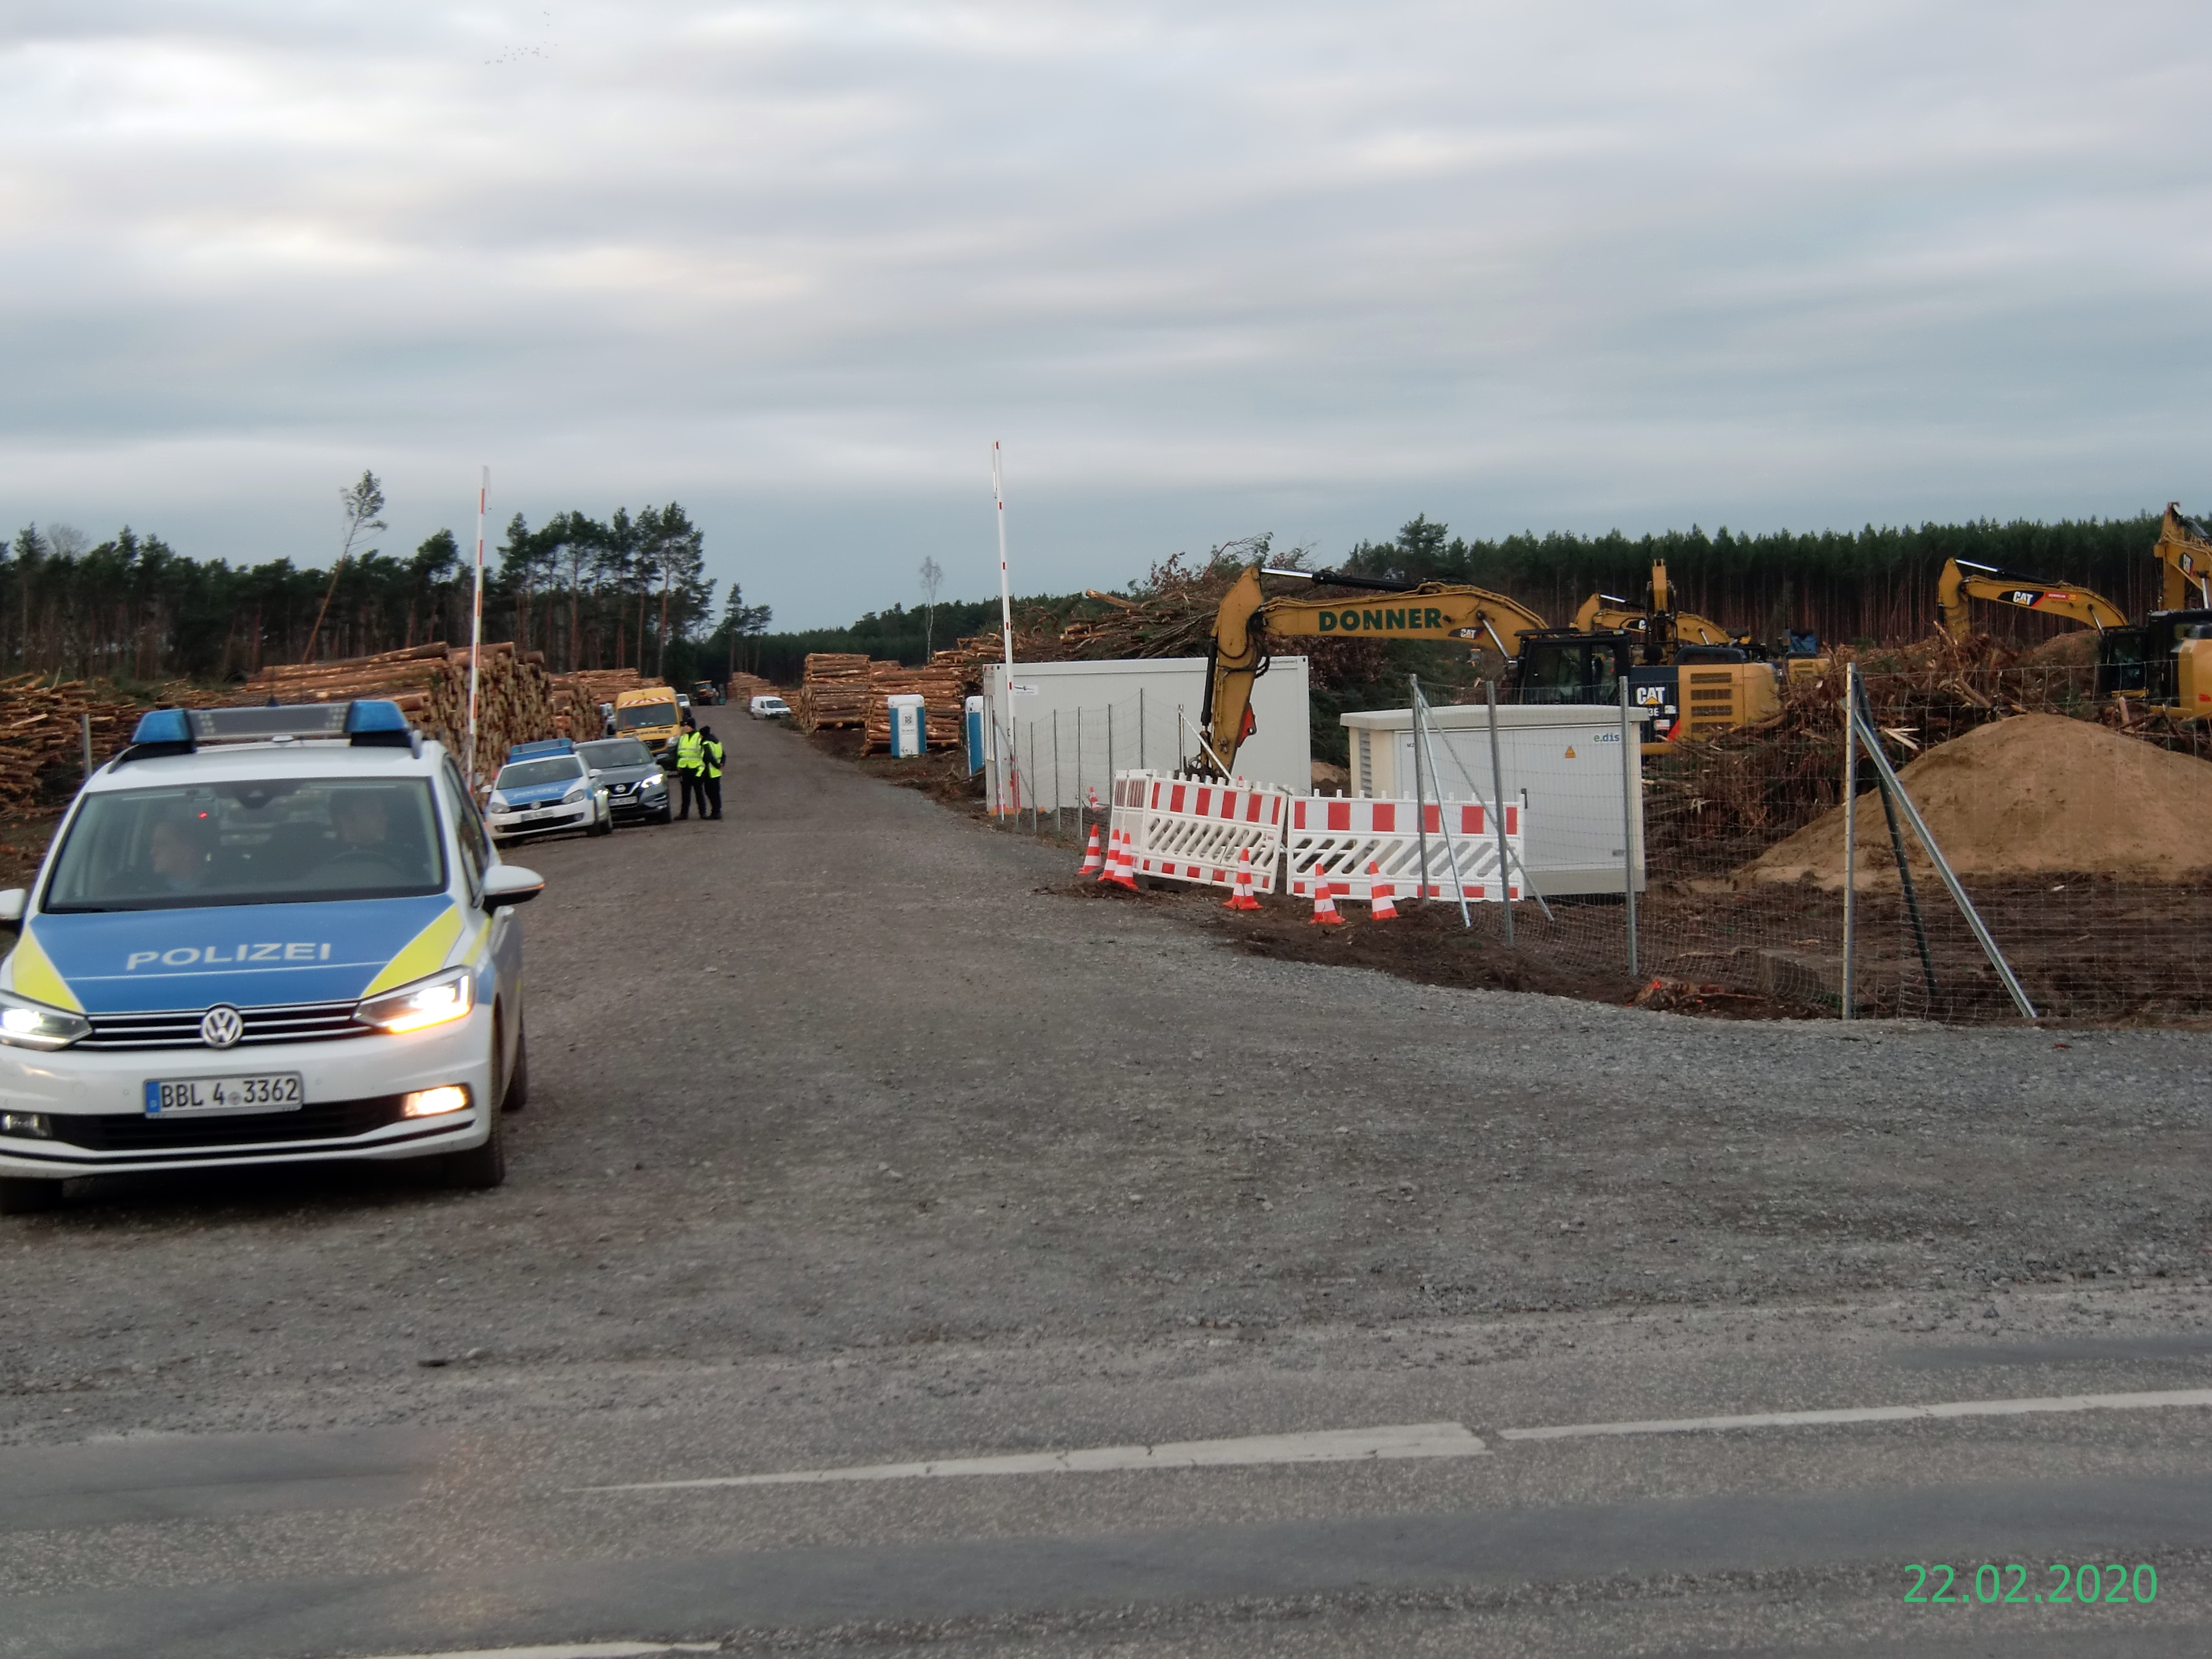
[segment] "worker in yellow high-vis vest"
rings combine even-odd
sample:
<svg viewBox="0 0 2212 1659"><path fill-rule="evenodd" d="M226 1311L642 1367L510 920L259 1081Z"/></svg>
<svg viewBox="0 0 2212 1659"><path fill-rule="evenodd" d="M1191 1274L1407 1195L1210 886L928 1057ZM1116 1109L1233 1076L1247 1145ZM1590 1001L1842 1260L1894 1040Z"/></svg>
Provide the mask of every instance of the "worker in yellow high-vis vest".
<svg viewBox="0 0 2212 1659"><path fill-rule="evenodd" d="M703 817L706 812L705 795L702 786L704 761L704 742L687 715L676 743L676 764L680 790L680 808L678 817L689 819L696 799Z"/></svg>
<svg viewBox="0 0 2212 1659"><path fill-rule="evenodd" d="M702 763L701 784L702 815L719 821L723 817L721 784L725 750L710 725L700 728L702 741Z"/></svg>

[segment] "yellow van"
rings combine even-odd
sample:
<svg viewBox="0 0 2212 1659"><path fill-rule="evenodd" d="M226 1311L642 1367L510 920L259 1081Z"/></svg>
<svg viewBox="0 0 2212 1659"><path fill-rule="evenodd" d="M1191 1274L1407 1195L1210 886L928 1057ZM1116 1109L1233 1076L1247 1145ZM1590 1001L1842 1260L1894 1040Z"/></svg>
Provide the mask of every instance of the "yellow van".
<svg viewBox="0 0 2212 1659"><path fill-rule="evenodd" d="M666 685L642 686L619 692L616 699L613 718L613 736L635 737L656 751L674 741L680 729L682 714L674 689Z"/></svg>

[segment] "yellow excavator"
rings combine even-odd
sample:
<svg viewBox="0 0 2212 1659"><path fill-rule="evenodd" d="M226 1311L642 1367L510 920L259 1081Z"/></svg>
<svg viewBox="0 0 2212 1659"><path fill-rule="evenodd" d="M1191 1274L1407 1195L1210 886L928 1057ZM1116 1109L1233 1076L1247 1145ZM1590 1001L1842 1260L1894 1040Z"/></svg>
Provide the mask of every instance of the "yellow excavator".
<svg viewBox="0 0 2212 1659"><path fill-rule="evenodd" d="M1616 596L1593 592L1577 611L1576 628L1585 630L1619 630L1633 641L1644 671L1636 677L1635 699L1650 722L1647 753L1683 738L1704 738L1763 719L1777 711L1783 678L1816 678L1829 666L1811 635L1793 634L1780 661L1749 634L1735 634L1705 617L1676 609L1664 561L1654 560L1643 605Z"/></svg>
<svg viewBox="0 0 2212 1659"><path fill-rule="evenodd" d="M1654 561L1644 604L1638 607L1626 599L1595 592L1584 600L1576 615L1575 627L1582 631L1618 630L1628 633L1642 648L1646 662L1658 661L1677 644L1723 647L1744 645L1744 641L1706 617L1673 608L1671 590L1663 561Z"/></svg>
<svg viewBox="0 0 2212 1659"><path fill-rule="evenodd" d="M1947 562L1939 576L1937 597L1941 627L1954 641L1964 640L1972 633L1969 599L2002 604L2069 619L2095 629L2100 632L2129 626L2128 616L2118 605L2094 592L2075 585L2050 583L1956 557Z"/></svg>
<svg viewBox="0 0 2212 1659"><path fill-rule="evenodd" d="M1509 596L1468 585L1388 580L1333 570L1275 569L1255 565L1243 571L1218 608L1205 688L1202 752L1188 764L1231 775L1237 750L1253 731L1251 684L1270 660L1270 639L1319 638L1459 641L1471 647L1490 646L1506 659L1511 699L1521 703L1612 704L1626 681L1634 710L1650 735L1646 753L1683 738L1704 738L1764 717L1778 708L1779 670L1747 641L1705 641L1717 627L1692 617L1700 637L1662 649L1653 645L1651 616L1664 616L1663 634L1680 632L1680 615L1668 609L1663 566L1655 566L1655 611L1622 613L1645 625L1637 630L1612 627L1601 595L1598 627L1556 628ZM1263 575L1376 595L1376 599L1266 594Z"/></svg>
<svg viewBox="0 0 2212 1659"><path fill-rule="evenodd" d="M1224 775L1232 775L1237 750L1254 729L1250 702L1253 681L1267 669L1271 637L1460 641L1472 647L1490 644L1511 663L1518 663L1528 636L1562 634L1526 607L1504 595L1466 585L1399 581L1329 570L1268 569L1255 564L1242 572L1218 606L1207 666L1202 732L1206 750ZM1261 583L1263 574L1376 594L1374 601L1286 595L1267 598ZM1203 756L1190 763L1203 770Z"/></svg>
<svg viewBox="0 0 2212 1659"><path fill-rule="evenodd" d="M2141 702L2145 712L2179 720L2212 718L2212 607L2206 577L2212 542L2201 524L2180 515L2177 505L2169 503L2154 555L2162 567L2162 605L2137 623L2106 597L2075 585L2049 583L1956 558L1947 562L1938 580L1938 602L1942 629L1955 641L1972 632L1967 600L1981 599L2066 618L2095 629L2099 635L2097 690L2100 696Z"/></svg>

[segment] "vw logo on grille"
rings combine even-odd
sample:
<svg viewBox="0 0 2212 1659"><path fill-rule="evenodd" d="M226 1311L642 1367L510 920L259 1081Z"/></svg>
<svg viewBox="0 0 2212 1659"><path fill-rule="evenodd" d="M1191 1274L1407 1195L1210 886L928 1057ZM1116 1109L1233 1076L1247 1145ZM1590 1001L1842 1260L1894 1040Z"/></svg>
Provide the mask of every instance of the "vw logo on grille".
<svg viewBox="0 0 2212 1659"><path fill-rule="evenodd" d="M233 1006L220 1005L209 1010L201 1021L200 1034L204 1042L213 1048L227 1048L236 1044L244 1035L243 1016Z"/></svg>

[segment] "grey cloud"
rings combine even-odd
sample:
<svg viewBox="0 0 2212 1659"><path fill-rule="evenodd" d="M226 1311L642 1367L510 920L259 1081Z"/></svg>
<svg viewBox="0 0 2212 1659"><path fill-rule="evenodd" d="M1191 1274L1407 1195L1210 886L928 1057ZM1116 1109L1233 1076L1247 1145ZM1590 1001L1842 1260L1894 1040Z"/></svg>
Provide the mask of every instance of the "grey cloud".
<svg viewBox="0 0 2212 1659"><path fill-rule="evenodd" d="M1939 514L2123 511L2192 489L2207 345L2206 18L2200 8L1899 3L1860 6L1058 5L981 4L17 7L0 45L0 340L10 368L0 512L165 530L192 551L319 557L335 483L368 464L391 479L398 540L447 521L489 458L500 513L682 498L702 515L717 568L799 623L901 597L925 551L978 592L991 566L983 448L1003 435L1033 586L1122 580L1160 553L1264 526L1331 548L1425 509L1468 530L1838 522Z"/></svg>

